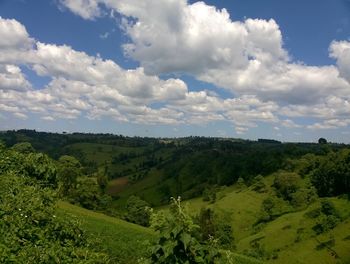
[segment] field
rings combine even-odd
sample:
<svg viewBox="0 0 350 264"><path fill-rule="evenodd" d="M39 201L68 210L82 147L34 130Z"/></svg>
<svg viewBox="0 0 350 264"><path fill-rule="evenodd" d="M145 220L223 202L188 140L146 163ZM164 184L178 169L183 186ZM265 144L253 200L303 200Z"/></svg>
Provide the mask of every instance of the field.
<svg viewBox="0 0 350 264"><path fill-rule="evenodd" d="M201 198L192 199L184 202L188 208L194 215L199 213L200 209L206 207L210 207L219 212L223 211L231 215L233 230L237 252L251 255L259 258L259 255L263 255L266 261L272 263L316 263L323 264L339 262L340 263L349 263L350 259L350 202L344 199L330 198L344 221L337 225L334 229L320 235L315 235L311 228L316 224L316 219L311 219L305 216L306 213L311 211L319 206L319 201L312 204L307 208L303 210L287 213L270 222L254 228L254 224L257 220L262 200L266 198L269 193L258 193L248 188L242 189L236 186L233 186L224 188L217 193L217 199L215 203L204 202ZM319 246L324 242L330 241L335 238L334 245L327 247ZM264 179L267 184L271 183L271 176Z"/></svg>
<svg viewBox="0 0 350 264"><path fill-rule="evenodd" d="M84 209L80 207L62 201L58 203L58 213L79 219L82 228L88 232L91 236L99 240L99 244L106 250L111 257L112 263L117 263L126 264L137 263L137 260L144 256L147 252L146 250L156 238L156 234L151 229L142 227L141 226L126 222L116 218L107 216L103 214ZM223 254L228 256L230 263L239 264L259 264L261 262L252 258L232 252L225 251Z"/></svg>
<svg viewBox="0 0 350 264"><path fill-rule="evenodd" d="M215 238L227 235L229 242L221 245L222 252L229 255L233 263L253 263L260 261L279 264L286 263L350 263L350 201L348 194L348 186L350 151L346 145L332 144L325 146L319 144L287 143L235 142L206 138L190 138L164 142L158 139L140 138L128 138L110 135L79 135L38 134L28 131L23 135L19 133L20 140L29 140L31 133L35 143L53 157L70 155L74 157L52 160L39 154L21 154L29 144L20 144L10 149L6 155L19 155L29 176L52 181L52 172L65 173L68 178L56 174L61 198L82 207L75 206L62 201L57 204L59 212L79 220L83 228L93 237L98 239L100 244L112 259L112 263L134 263L151 249L150 245L158 236L152 229L139 226L101 213L115 215L141 225L149 225L145 208L147 204L156 211L167 210L170 198L182 196L182 202L193 217L193 221L201 226L201 234L191 234L205 242L204 230L210 230ZM223 228L222 223L229 223L221 234L206 227ZM54 156L46 146L57 149ZM208 219L200 213L210 212ZM72 174L76 181L69 182ZM210 207L213 211L200 211ZM232 226L233 243L230 236ZM62 186L68 186L65 192ZM41 136L46 140L39 141Z"/></svg>
<svg viewBox="0 0 350 264"><path fill-rule="evenodd" d="M108 253L111 256L113 263L136 263L137 259L146 254L147 245L156 238L155 233L150 229L146 228L111 217L76 206L70 204L65 202L58 202L58 209L60 213L70 215L68 216L78 218L81 223L82 228L88 232L91 236L100 240L100 244Z"/></svg>

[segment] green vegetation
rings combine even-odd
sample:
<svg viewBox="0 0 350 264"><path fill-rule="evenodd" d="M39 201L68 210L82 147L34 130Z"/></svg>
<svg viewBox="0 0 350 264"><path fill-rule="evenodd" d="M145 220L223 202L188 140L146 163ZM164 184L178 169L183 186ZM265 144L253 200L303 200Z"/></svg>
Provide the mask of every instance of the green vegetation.
<svg viewBox="0 0 350 264"><path fill-rule="evenodd" d="M108 263L109 259L108 255L104 253L96 247L90 246L96 242L90 239L80 227L75 219L68 219L56 215L55 202L56 192L50 187L55 181L55 170L51 161L41 154L33 154L24 155L18 152L6 150L0 145L0 259L0 263Z"/></svg>
<svg viewBox="0 0 350 264"><path fill-rule="evenodd" d="M350 152L349 146L323 142L313 144L283 143L272 140L249 141L228 139L191 137L178 139L133 138L106 134L53 134L22 130L8 132L0 134L6 145L0 144L0 262L9 263L13 262L24 263L28 260L37 263L145 263L259 263L259 261L271 263L346 263L350 261L349 233L350 227ZM175 200L169 205L170 197L180 197L183 201Z"/></svg>
<svg viewBox="0 0 350 264"><path fill-rule="evenodd" d="M99 239L98 244L102 246L107 254L109 255L111 263L123 263L121 264L137 263L137 260L148 255L150 246L151 243L156 240L156 234L151 230L135 224L129 223L125 221L99 213L95 212L64 202L58 202L58 214L59 214L65 217L72 217L80 220L81 228L85 230L87 234L93 237L97 237Z"/></svg>

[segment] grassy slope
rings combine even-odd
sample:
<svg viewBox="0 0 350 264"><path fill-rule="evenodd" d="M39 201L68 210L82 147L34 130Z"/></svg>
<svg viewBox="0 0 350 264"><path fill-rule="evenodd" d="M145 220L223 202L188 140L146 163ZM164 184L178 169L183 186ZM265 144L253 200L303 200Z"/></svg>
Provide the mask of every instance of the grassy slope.
<svg viewBox="0 0 350 264"><path fill-rule="evenodd" d="M98 238L103 246L112 257L112 263L136 263L137 259L145 255L150 243L156 239L156 234L150 229L146 228L115 218L107 216L103 214L84 209L80 207L61 201L58 204L59 213L66 214L70 216L77 217L81 222L82 228L88 232L91 235ZM230 263L239 264L259 264L261 262L249 257L244 256L236 253L227 252L228 255L231 261Z"/></svg>
<svg viewBox="0 0 350 264"><path fill-rule="evenodd" d="M58 202L58 208L59 212L78 218L81 222L82 228L95 237L98 237L101 241L101 245L104 246L109 254L113 259L113 263L136 263L137 259L146 253L148 241L153 241L156 237L155 233L149 229L111 217L75 206L65 202Z"/></svg>
<svg viewBox="0 0 350 264"><path fill-rule="evenodd" d="M234 229L234 235L238 252L243 252L252 249L251 244L252 240L258 240L260 244L264 244L264 249L268 252L277 252L279 258L269 261L273 263L335 263L335 260L328 249L314 250L318 244L317 240L322 242L329 240L332 235L335 237L335 244L332 248L340 257L342 262L350 261L350 240L345 238L350 237L350 226L349 219L340 224L332 231L318 237L314 237L311 227L315 224L315 220L304 217L305 212L318 205L314 204L304 211L295 212L286 214L265 225L260 231L254 231L252 226L256 219L260 209L261 203L268 195L267 193L257 193L248 189L242 190L234 186L224 188L219 192L217 201L214 205L203 202L201 198L193 199L188 202L190 208L192 212L199 212L201 207L209 206L229 212L232 216L232 225ZM122 192L118 193L120 199L116 201L116 206L122 208L126 200L129 195L136 194L150 201L155 201L159 200L159 194L156 190L160 177L158 170L152 169L147 177L131 185L127 185L123 188ZM138 148L126 148L99 144L83 143L79 143L74 146L87 154L89 160L98 160L99 165L103 165L105 161L111 162L111 154L115 154L123 152L135 151ZM332 199L338 209L346 216L350 216L350 203L337 199ZM132 167L141 161L136 158L122 168ZM268 176L265 180L267 185L271 185L273 178ZM299 242L295 242L297 237L301 238ZM167 153L161 153L165 156L171 152Z"/></svg>
<svg viewBox="0 0 350 264"><path fill-rule="evenodd" d="M332 201L345 220L336 226L336 228L319 236L315 236L311 228L315 225L315 219L311 219L304 216L305 213L319 206L319 200L304 210L285 214L270 222L265 225L259 230L254 230L252 226L257 219L262 200L267 197L268 193L258 193L248 189L241 190L235 186L222 189L219 193L217 201L212 205L207 202L203 202L201 198L193 199L185 202L193 214L197 214L202 207L212 207L215 211L222 210L230 213L232 217L232 223L236 246L239 253L243 253L252 250L252 242L257 241L261 244L266 252L271 253L275 252L278 256L277 259L270 259L269 262L274 263L334 263L338 260L342 263L350 263L350 202L342 199L332 198ZM316 246L321 242L329 241L333 236L335 239L335 245L331 248L340 256L337 260L332 256L332 252L325 248L321 250L316 250ZM272 178L268 176L265 180L268 185L272 182Z"/></svg>

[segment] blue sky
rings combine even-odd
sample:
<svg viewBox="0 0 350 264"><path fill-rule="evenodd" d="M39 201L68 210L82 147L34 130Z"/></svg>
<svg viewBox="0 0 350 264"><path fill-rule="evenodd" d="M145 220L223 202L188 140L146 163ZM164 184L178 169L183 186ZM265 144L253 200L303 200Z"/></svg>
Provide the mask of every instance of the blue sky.
<svg viewBox="0 0 350 264"><path fill-rule="evenodd" d="M119 0L0 0L0 114L0 130L28 128L47 131L59 131L106 132L118 134L163 137L198 135L250 138L273 138L285 141L316 141L321 136L335 142L350 143L350 0L291 1L265 0L204 1L166 0L153 1Z"/></svg>

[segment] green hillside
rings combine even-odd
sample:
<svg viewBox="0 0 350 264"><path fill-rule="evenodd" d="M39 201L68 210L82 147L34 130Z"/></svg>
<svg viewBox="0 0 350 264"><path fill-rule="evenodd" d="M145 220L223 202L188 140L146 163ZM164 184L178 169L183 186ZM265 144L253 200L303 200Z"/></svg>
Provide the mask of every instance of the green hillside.
<svg viewBox="0 0 350 264"><path fill-rule="evenodd" d="M26 223L24 231L3 240L7 250L15 252L23 251L22 260L32 253L31 247L38 241L48 240L49 247L45 252L45 259L62 256L78 260L85 257L81 253L87 250L90 259L109 258L112 263L134 263L144 256L153 263L167 263L168 259L182 256L184 262L194 256L202 259L199 263L208 256L219 259L223 258L218 251L229 257L225 261L236 263L254 263L258 261L273 263L350 263L350 150L347 145L337 144L285 143L269 140L249 141L229 139L192 137L177 139L132 138L107 134L51 134L25 130L1 133L0 137L7 145L0 144L0 178L7 186L18 185L18 190L14 194L8 187L0 190L6 193L4 210L19 220L13 221L0 211L0 216L8 223L0 226L5 231L8 225L18 231L16 223ZM22 205L16 209L10 206L14 200L21 204L25 204L29 196L39 205L28 209L33 219L29 224L21 218ZM40 226L41 204L47 200L45 218L48 236L37 237L33 227ZM49 219L57 199L62 232L57 232L54 219ZM171 209L174 201L171 197L178 197L178 214ZM51 245L64 248L63 253L52 253ZM70 228L70 221L81 223L82 231L78 227ZM4 253L4 259L11 259L12 255ZM23 247L20 241L31 241ZM34 254L33 259L40 259L41 255ZM182 210L183 205L188 207L189 211ZM80 234L86 232L91 239ZM33 193L33 185L39 192ZM158 249L154 251L154 241ZM69 241L64 237L69 234Z"/></svg>
<svg viewBox="0 0 350 264"><path fill-rule="evenodd" d="M103 214L94 212L62 201L58 203L58 209L60 213L79 219L82 228L87 231L92 236L97 238L101 246L106 249L113 263L136 263L137 259L143 256L147 253L147 249L150 243L155 240L156 234L150 229L115 218L107 216Z"/></svg>
<svg viewBox="0 0 350 264"><path fill-rule="evenodd" d="M291 208L286 208L287 212L269 222L259 225L255 225L259 217L260 208L263 200L267 198L273 189L270 186L267 192L259 193L247 187L240 188L238 185L224 188L217 192L217 198L215 202L204 202L202 198L191 199L185 202L189 209L194 215L198 214L201 208L212 208L214 211L230 213L237 252L247 254L264 260L271 263L337 263L349 263L350 259L350 201L338 198L328 198L334 205L342 220L335 228L321 234L316 235L312 228L317 222L317 219L308 217L309 214L319 208L321 199L319 199L305 208L298 210ZM264 179L266 185L271 186L273 178L274 177L270 176Z"/></svg>
<svg viewBox="0 0 350 264"><path fill-rule="evenodd" d="M150 229L146 228L112 217L107 216L103 214L84 209L80 207L72 205L68 203L60 201L58 204L58 212L63 215L79 219L82 229L86 230L88 234L98 239L101 246L107 251L112 263L137 263L137 260L146 255L147 255L147 249L156 238L156 233ZM250 257L227 251L222 254L227 256L229 263L240 264L258 264L262 262Z"/></svg>

